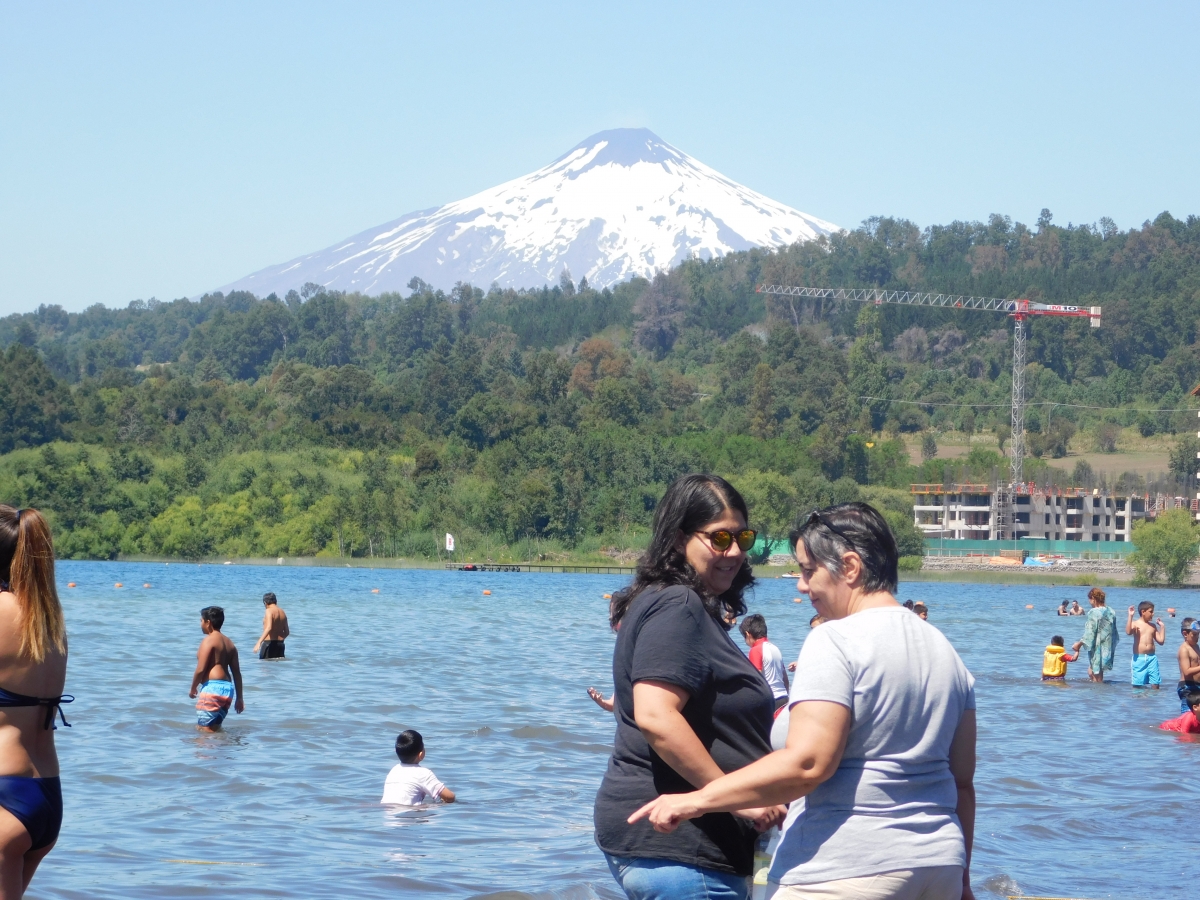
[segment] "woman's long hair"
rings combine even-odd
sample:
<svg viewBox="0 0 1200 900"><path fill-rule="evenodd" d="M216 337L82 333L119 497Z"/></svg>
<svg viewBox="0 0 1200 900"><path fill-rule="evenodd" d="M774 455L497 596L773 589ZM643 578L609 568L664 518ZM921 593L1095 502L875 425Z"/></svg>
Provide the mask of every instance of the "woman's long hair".
<svg viewBox="0 0 1200 900"><path fill-rule="evenodd" d="M21 608L19 653L35 662L43 662L51 648L61 654L66 654L66 631L63 613L56 589L54 570L54 551L50 529L42 515L35 509L19 510L9 505L0 505L0 578L17 598Z"/></svg>
<svg viewBox="0 0 1200 900"><path fill-rule="evenodd" d="M712 595L676 544L679 534L690 535L730 510L738 512L749 522L747 506L739 491L719 476L703 474L689 474L676 479L667 489L655 512L651 544L639 560L633 583L614 594L610 607L610 623L615 630L634 599L647 588L674 585L686 585L700 596L708 613L727 631L731 626L723 620L726 611L740 617L746 610L742 592L754 582L750 561L744 560L729 589L720 595Z"/></svg>

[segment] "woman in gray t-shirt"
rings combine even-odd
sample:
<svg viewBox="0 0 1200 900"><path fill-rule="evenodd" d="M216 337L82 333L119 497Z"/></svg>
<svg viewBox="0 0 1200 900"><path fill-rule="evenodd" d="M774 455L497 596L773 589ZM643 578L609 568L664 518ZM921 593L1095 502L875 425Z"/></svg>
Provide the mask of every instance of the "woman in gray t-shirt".
<svg viewBox="0 0 1200 900"><path fill-rule="evenodd" d="M648 818L657 830L671 831L682 821L710 812L806 799L792 805L768 878L779 887L774 900L847 897L902 897L918 900L973 900L969 871L975 807L974 778L976 734L974 680L941 632L896 603L897 551L893 536L878 511L857 502L815 512L791 537L800 570L799 587L828 621L808 636L800 655L789 701L790 721L786 747L693 793L661 796L633 815L632 819Z"/></svg>

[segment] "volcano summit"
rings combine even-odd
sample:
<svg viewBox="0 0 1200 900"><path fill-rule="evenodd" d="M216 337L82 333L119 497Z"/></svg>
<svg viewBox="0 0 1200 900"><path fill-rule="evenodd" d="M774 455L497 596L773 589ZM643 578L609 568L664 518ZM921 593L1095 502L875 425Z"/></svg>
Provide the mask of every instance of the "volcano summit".
<svg viewBox="0 0 1200 900"><path fill-rule="evenodd" d="M530 287L557 282L564 267L598 287L667 269L691 255L706 259L757 246L782 246L836 232L839 227L786 206L731 180L665 142L646 129L616 129L594 135L542 169L443 207L412 213L344 240L326 249L259 271L221 289L248 290L260 296L283 293L311 281L332 289L372 294L402 290L414 275L441 289L463 280L479 286Z"/></svg>

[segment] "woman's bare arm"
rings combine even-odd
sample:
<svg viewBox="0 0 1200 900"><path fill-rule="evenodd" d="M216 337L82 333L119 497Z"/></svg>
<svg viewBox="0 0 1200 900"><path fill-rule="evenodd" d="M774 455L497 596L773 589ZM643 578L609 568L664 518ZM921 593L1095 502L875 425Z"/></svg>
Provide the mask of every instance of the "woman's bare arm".
<svg viewBox="0 0 1200 900"><path fill-rule="evenodd" d="M634 720L652 749L674 770L694 786L702 787L724 774L682 714L691 694L678 686L656 681L641 681L633 685Z"/></svg>
<svg viewBox="0 0 1200 900"><path fill-rule="evenodd" d="M951 744L948 762L957 787L957 799L956 812L963 831L966 854L966 864L963 877L963 900L975 900L970 884L970 864L972 855L976 805L976 795L973 783L976 765L977 722L975 710L965 710Z"/></svg>
<svg viewBox="0 0 1200 900"><path fill-rule="evenodd" d="M792 706L786 748L709 783L694 793L662 795L629 817L631 823L648 817L657 831L672 832L681 821L711 812L785 804L806 795L836 772L844 752L851 724L850 710L841 704L824 701L805 701Z"/></svg>

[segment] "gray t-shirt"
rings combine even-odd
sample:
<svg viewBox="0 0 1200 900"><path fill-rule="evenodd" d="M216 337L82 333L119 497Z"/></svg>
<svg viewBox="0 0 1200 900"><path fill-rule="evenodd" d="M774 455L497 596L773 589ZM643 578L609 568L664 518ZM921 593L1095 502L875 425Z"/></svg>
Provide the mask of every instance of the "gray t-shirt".
<svg viewBox="0 0 1200 900"><path fill-rule="evenodd" d="M957 790L949 768L949 748L964 711L975 707L974 680L947 639L938 630L902 606L866 610L843 619L827 621L809 635L801 651L790 695L790 705L809 700L835 701L853 711L847 745L837 772L800 802L792 804L768 877L773 883L808 884L926 866L966 865L964 839L956 812Z"/></svg>

